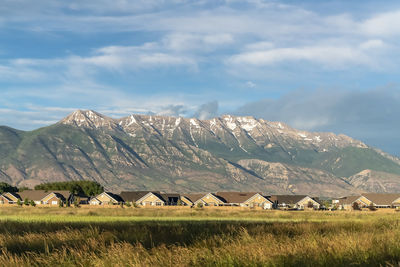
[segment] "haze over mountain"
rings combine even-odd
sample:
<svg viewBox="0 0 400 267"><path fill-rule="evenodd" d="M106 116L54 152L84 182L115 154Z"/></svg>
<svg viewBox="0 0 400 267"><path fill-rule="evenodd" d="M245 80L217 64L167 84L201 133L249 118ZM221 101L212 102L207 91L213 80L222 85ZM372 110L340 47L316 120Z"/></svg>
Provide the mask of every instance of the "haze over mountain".
<svg viewBox="0 0 400 267"><path fill-rule="evenodd" d="M114 119L90 110L77 110L56 124L29 132L25 132L6 127L0 127L0 179L11 184L32 186L41 182L75 180L96 180L113 191L147 189L169 191L192 192L227 190L244 190L261 191L267 194L277 193L304 194L327 196L337 196L364 191L390 192L399 188L392 185L400 182L400 160L347 136L330 133L315 133L297 130L281 122L272 122L251 117L238 117L227 115L209 120L190 118L159 116L133 115L119 119ZM365 177L360 181L360 173L367 169L374 171L374 182L364 183ZM379 183L383 172L384 181ZM387 182L389 175L391 180Z"/></svg>

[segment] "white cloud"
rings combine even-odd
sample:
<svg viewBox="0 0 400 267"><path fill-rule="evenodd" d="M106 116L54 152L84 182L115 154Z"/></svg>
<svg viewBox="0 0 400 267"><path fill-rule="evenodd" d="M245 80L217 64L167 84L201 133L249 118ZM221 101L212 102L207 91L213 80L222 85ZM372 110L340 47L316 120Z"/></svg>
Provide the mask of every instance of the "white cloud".
<svg viewBox="0 0 400 267"><path fill-rule="evenodd" d="M369 35L380 36L387 36L387 37L399 35L400 33L400 13L399 9L394 11L375 15L361 23L360 27L363 32Z"/></svg>
<svg viewBox="0 0 400 267"><path fill-rule="evenodd" d="M278 48L267 50L247 52L242 53L232 56L227 62L239 65L244 64L258 66L263 66L277 64L289 61L304 61L321 64L325 66L334 67L341 67L348 64L371 64L371 60L369 59L368 55L363 53L358 49L354 47L346 46L311 46L307 47L300 47Z"/></svg>

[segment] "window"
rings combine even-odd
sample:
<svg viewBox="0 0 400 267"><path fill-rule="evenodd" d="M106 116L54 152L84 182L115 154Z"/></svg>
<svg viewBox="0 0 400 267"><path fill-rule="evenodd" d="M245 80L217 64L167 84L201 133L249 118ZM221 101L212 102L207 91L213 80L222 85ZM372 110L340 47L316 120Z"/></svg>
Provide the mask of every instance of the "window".
<svg viewBox="0 0 400 267"><path fill-rule="evenodd" d="M156 206L162 206L162 203L160 202L156 202Z"/></svg>
<svg viewBox="0 0 400 267"><path fill-rule="evenodd" d="M53 205L57 205L58 203L58 201L52 201L51 204Z"/></svg>

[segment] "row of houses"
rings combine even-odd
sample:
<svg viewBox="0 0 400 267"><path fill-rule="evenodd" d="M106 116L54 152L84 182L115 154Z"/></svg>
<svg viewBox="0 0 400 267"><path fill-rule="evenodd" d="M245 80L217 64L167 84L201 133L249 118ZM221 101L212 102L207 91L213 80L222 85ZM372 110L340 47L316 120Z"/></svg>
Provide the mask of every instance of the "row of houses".
<svg viewBox="0 0 400 267"><path fill-rule="evenodd" d="M370 207L379 208L396 208L400 207L400 194L396 193L364 193L360 195L349 196L334 200L333 201L333 205L336 205L340 209L349 210L354 209L355 206L361 209Z"/></svg>
<svg viewBox="0 0 400 267"><path fill-rule="evenodd" d="M22 202L26 200L32 201L37 205L59 205L60 202L73 204L79 198L79 204L98 205L117 205L123 203L128 203L143 206L172 206L176 205L191 206L229 206L252 207L260 207L264 209L280 208L287 209L319 209L321 205L317 199L306 195L276 195L266 196L258 192L227 192L205 193L188 194L162 193L158 191L124 191L119 194L115 194L110 192L104 192L94 197L76 196L67 191L26 190L21 192L14 193L8 192L0 194L0 204L15 204L19 201Z"/></svg>

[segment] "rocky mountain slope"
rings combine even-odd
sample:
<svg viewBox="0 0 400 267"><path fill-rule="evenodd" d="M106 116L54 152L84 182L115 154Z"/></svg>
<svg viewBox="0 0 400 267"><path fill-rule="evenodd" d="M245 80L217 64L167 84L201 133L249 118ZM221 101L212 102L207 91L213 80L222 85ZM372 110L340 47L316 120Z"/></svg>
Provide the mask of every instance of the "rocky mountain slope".
<svg viewBox="0 0 400 267"><path fill-rule="evenodd" d="M396 158L370 147L359 141L343 135L336 135L332 133L314 133L296 130L280 122L271 122L250 117L236 117L227 115L209 120L200 120L192 118L134 115L119 119L113 119L93 111L82 111L78 110L56 124L29 132L20 131L6 127L0 127L0 180L14 184L31 186L40 182L87 179L98 181L110 190L149 189L189 192L228 190L254 190L266 193L303 193L326 196L334 196L357 192L365 189L351 179L346 178L368 169L400 175L400 161Z"/></svg>

